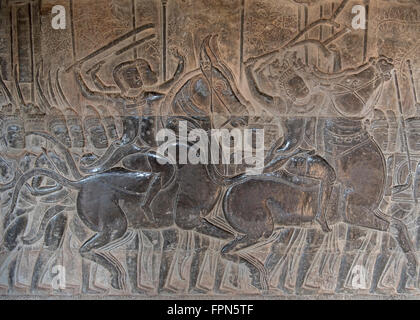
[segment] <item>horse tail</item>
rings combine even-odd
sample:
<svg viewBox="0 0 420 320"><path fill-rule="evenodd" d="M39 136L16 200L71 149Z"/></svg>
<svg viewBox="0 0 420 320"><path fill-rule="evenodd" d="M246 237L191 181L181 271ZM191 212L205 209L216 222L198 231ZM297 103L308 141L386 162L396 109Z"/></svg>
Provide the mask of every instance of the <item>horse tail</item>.
<svg viewBox="0 0 420 320"><path fill-rule="evenodd" d="M77 181L73 181L66 178L57 173L57 172L42 168L36 168L31 170L20 176L17 182L13 193L12 200L10 208L10 213L14 213L13 212L16 206L19 194L22 187L27 181L33 177L43 175L48 177L54 180L58 183L67 187L78 190L80 189L82 180Z"/></svg>

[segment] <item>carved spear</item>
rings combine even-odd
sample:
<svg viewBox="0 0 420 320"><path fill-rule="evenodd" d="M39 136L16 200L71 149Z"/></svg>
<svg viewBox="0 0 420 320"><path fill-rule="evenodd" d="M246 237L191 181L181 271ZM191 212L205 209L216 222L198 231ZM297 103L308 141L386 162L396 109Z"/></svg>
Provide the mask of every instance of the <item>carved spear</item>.
<svg viewBox="0 0 420 320"><path fill-rule="evenodd" d="M167 63L167 4L168 0L161 0L162 8L162 75L163 81L166 81Z"/></svg>
<svg viewBox="0 0 420 320"><path fill-rule="evenodd" d="M413 94L413 98L416 108L418 105L418 103L416 90L413 73L412 70L411 61L407 59L407 63L409 71L412 89ZM420 173L420 168L418 163L416 170L414 178L413 189L413 195L416 205L417 203L417 178Z"/></svg>
<svg viewBox="0 0 420 320"><path fill-rule="evenodd" d="M364 34L363 54L363 62L366 62L367 54L367 50L368 32L369 14L369 0L365 0L365 10L366 20Z"/></svg>
<svg viewBox="0 0 420 320"><path fill-rule="evenodd" d="M240 76L240 81L242 81L243 66L244 48L244 31L245 11L245 0L242 0L241 4L240 23Z"/></svg>
<svg viewBox="0 0 420 320"><path fill-rule="evenodd" d="M405 185L395 186L393 192L393 193L397 193L402 191L409 187L413 183L413 197L416 204L417 204L417 200L413 180L414 178L412 172L410 152L408 147L406 130L405 125L405 121L403 115L402 105L400 91L397 74L394 69L394 78L397 95L398 105L399 116L401 127L402 133L401 138L402 136L402 142L406 150L407 162L409 174L406 181Z"/></svg>
<svg viewBox="0 0 420 320"><path fill-rule="evenodd" d="M412 88L413 92L413 96L415 105L419 104L418 103L416 89L413 74L412 70L411 61L409 60L407 60L408 67L411 81Z"/></svg>

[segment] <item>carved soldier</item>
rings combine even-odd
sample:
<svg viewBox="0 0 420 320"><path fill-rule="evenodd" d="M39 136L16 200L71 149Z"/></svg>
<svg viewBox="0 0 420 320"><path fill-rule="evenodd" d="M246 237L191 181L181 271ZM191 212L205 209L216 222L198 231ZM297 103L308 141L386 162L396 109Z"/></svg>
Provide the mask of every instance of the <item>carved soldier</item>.
<svg viewBox="0 0 420 320"><path fill-rule="evenodd" d="M24 123L22 116L18 113L14 115L7 115L3 117L5 136L6 142L11 153L19 153L26 148L25 138Z"/></svg>
<svg viewBox="0 0 420 320"><path fill-rule="evenodd" d="M86 98L114 106L121 116L123 124L123 134L121 138L121 143L125 144L133 142L138 135L139 131L139 106L143 114L156 113L152 106L154 102L164 97L163 92L167 91L174 82L180 77L184 70L185 59L176 52L176 56L179 62L177 69L171 79L160 84L159 85L156 73L145 59L138 59L126 61L114 67L113 76L116 87L109 88L103 85L97 74L104 62L102 61L93 67L93 71L91 77L96 89L91 89L82 76L81 66L77 65L75 69L76 80L81 88L81 92ZM115 93L115 89L120 91Z"/></svg>
<svg viewBox="0 0 420 320"><path fill-rule="evenodd" d="M66 122L64 115L60 110L56 108L52 108L49 113L48 115L47 126L49 132L54 136L64 145L69 148L71 148L71 138L70 138Z"/></svg>
<svg viewBox="0 0 420 320"><path fill-rule="evenodd" d="M108 146L108 139L105 130L104 126L101 121L101 117L94 107L89 105L85 108L84 123L84 130L91 144L97 149L106 149Z"/></svg>
<svg viewBox="0 0 420 320"><path fill-rule="evenodd" d="M72 147L75 148L84 148L85 146L85 139L82 124L81 119L74 109L70 108L65 109L65 114L69 131L72 141Z"/></svg>
<svg viewBox="0 0 420 320"><path fill-rule="evenodd" d="M15 290L17 271L20 264L22 253L19 244L19 239L25 231L28 221L27 212L33 210L35 203L27 190L24 190L24 193L19 202L19 210L16 210L14 214L10 214L7 209L10 198L10 193L17 179L22 173L31 168L34 160L34 155L26 151L24 120L21 116L20 111L12 109L10 114L1 114L0 120L2 131L2 139L5 143L2 158L3 167L13 170L6 175L8 176L13 175L13 179L0 187L0 198L2 205L1 209L2 215L2 221L4 233L3 238L4 240L3 245L5 250L2 255L6 255L6 260L3 262L7 264L8 276L8 289L11 293Z"/></svg>

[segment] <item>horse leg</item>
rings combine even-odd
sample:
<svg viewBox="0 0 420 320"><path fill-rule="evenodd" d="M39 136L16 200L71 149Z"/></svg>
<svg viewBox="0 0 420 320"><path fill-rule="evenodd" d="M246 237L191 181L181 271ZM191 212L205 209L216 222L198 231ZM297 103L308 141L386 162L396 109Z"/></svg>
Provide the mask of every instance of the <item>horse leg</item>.
<svg viewBox="0 0 420 320"><path fill-rule="evenodd" d="M235 239L231 241L222 248L221 252L223 257L229 260L233 257L238 256L250 265L251 276L252 278L252 283L258 288L265 291L269 289L268 276L267 271L262 263L260 262L250 254L246 252L244 253L235 253L238 251L244 250L253 245L259 242L259 238L252 238L247 235L238 235ZM258 274L259 275L259 279L255 276Z"/></svg>
<svg viewBox="0 0 420 320"><path fill-rule="evenodd" d="M41 291L39 287L39 283L46 271L46 267L49 260L56 254L58 249L62 246L64 234L66 228L67 222L67 216L63 213L59 213L52 218L48 223L45 232L43 246L37 258L34 268L31 283L31 292L34 293ZM62 211L64 210L64 207L61 207Z"/></svg>
<svg viewBox="0 0 420 320"><path fill-rule="evenodd" d="M77 201L77 209L80 219L93 231L97 232L80 247L79 252L82 258L96 263L102 266L111 273L111 286L116 289L123 289L124 273L118 267L117 259L108 252L99 252L101 248L112 242L119 240L126 234L128 226L128 222L125 214L118 203L118 199L114 196L102 197L97 197L97 193L92 190L88 189L79 193Z"/></svg>
<svg viewBox="0 0 420 320"><path fill-rule="evenodd" d="M107 204L101 203L107 210L107 215L102 215L104 218L103 226L98 233L93 236L84 243L79 250L79 252L83 258L97 263L102 266L111 273L111 286L116 289L123 289L123 280L124 282L122 271L118 269L118 268L112 260L112 255L108 253L111 257L109 258L99 252L98 252L101 248L110 243L123 237L127 230L127 220L123 212L116 201L110 201ZM79 211L79 215L82 214L82 217L86 219L85 212Z"/></svg>
<svg viewBox="0 0 420 320"><path fill-rule="evenodd" d="M161 189L161 181L160 174L156 173L153 177L149 185L143 200L141 204L141 208L142 208L145 214L145 215L149 221L155 221L155 218L151 209L150 206L155 197Z"/></svg>
<svg viewBox="0 0 420 320"><path fill-rule="evenodd" d="M81 262L82 264L82 275L81 294L100 294L106 291L102 288L95 287L95 279L92 280L92 288L91 285L91 262L83 258ZM84 239L86 239L87 235L86 227L85 227L80 219L77 215L74 215L69 227L71 230L73 235L75 235L79 242L83 243Z"/></svg>
<svg viewBox="0 0 420 320"><path fill-rule="evenodd" d="M296 290L296 294L307 294L308 290L303 288L304 282L305 280L311 265L315 257L323 242L324 236L325 236L324 232L314 229L309 229L306 236L306 241L304 249L299 261L295 290Z"/></svg>
<svg viewBox="0 0 420 320"><path fill-rule="evenodd" d="M112 260L102 255L97 250L111 242L120 238L125 234L125 230L121 230L115 231L107 229L94 235L81 246L79 252L83 258L94 262L102 266L111 273L111 286L116 289L123 290L123 274L114 263Z"/></svg>
<svg viewBox="0 0 420 320"><path fill-rule="evenodd" d="M199 272L207 250L208 250L209 242L208 236L219 239L231 239L233 234L209 222L205 219L201 219L201 223L193 230L198 233L195 239L195 243L198 248L196 248L195 254L193 259L191 272L190 291L198 291L202 293L202 291L196 287L196 285L198 278ZM219 291L224 271L223 262L222 264L220 260L217 265L216 277L215 282L215 290ZM239 258L237 257L235 262L239 262Z"/></svg>
<svg viewBox="0 0 420 320"><path fill-rule="evenodd" d="M333 184L328 183L328 182L323 181L321 182L320 191L321 198L320 201L320 207L317 213L316 214L315 220L320 224L323 231L326 232L330 232L331 230L328 225L328 223L326 219L329 201L333 188Z"/></svg>

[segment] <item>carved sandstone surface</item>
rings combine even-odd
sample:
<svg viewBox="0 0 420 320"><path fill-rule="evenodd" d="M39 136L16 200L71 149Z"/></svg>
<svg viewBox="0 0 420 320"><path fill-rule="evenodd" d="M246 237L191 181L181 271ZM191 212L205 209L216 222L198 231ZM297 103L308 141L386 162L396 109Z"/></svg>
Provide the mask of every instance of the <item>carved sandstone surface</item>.
<svg viewBox="0 0 420 320"><path fill-rule="evenodd" d="M420 104L417 92L420 88L420 5L419 1L239 0L0 0L0 296L5 299L25 297L193 297L324 297L420 297ZM195 147L198 141L210 141L215 131L231 133L231 149L223 149L214 157ZM243 146L246 132L252 132L251 151L261 154L261 162L249 160L248 155L236 152L233 145ZM173 141L159 139L162 132L174 132ZM262 132L265 140L258 140L256 133ZM191 157L202 161L181 161Z"/></svg>

